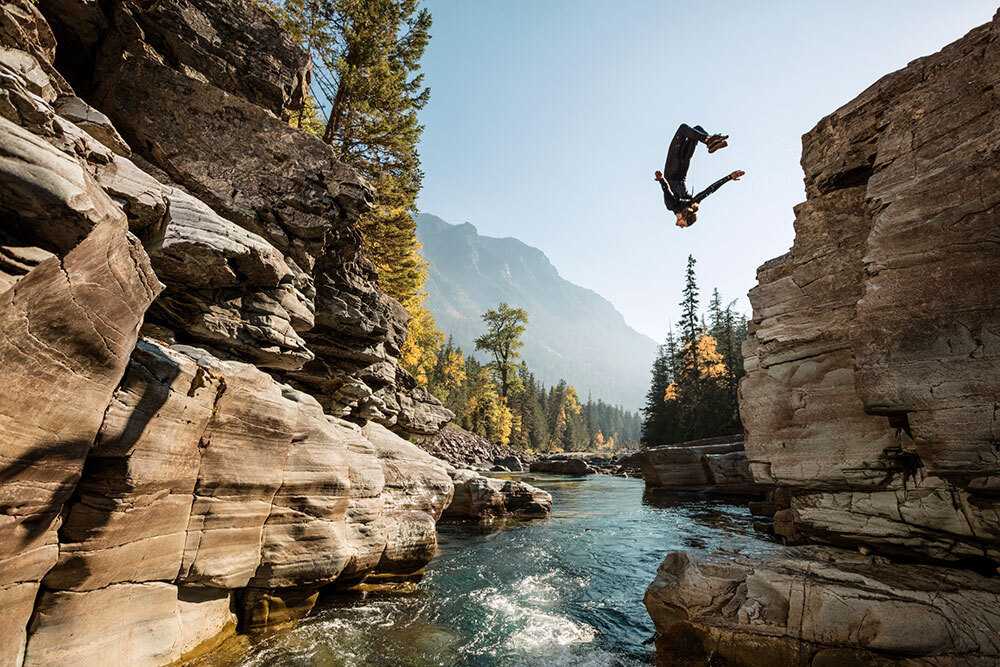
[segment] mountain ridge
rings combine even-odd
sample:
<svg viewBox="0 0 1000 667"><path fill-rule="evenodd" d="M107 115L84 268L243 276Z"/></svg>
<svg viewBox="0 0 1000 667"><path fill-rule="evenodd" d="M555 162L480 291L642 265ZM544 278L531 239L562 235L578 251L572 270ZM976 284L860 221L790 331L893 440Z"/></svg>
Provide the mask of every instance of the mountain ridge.
<svg viewBox="0 0 1000 667"><path fill-rule="evenodd" d="M562 277L543 251L513 237L484 237L472 223L452 224L432 214L422 213L417 216L419 238L428 264L427 305L442 330L467 352L474 351L474 338L483 333L482 313L504 301L528 311L529 323L524 338L523 356L539 380L550 386L563 379L577 388L583 399L589 395L634 411L642 405L649 371L656 353L656 342L631 328L611 302L592 289L577 285Z"/></svg>

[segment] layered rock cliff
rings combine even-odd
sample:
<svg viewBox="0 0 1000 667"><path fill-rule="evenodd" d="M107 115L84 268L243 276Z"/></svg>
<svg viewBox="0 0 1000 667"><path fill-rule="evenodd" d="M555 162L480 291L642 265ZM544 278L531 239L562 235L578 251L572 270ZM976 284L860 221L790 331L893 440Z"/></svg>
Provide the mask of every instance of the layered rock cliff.
<svg viewBox="0 0 1000 667"><path fill-rule="evenodd" d="M646 598L659 630L681 644L682 637L737 664L833 664L854 655L876 663L881 656L906 656L916 664L995 664L1000 658L1000 593L996 576L1000 555L1000 308L996 295L1000 273L1000 14L957 42L886 77L822 121L802 141L807 200L795 208L795 241L790 253L761 265L750 298L755 312L745 353L747 374L740 389L747 454L755 481L778 487L783 501L774 518L775 530L788 541L817 543L850 549L804 547L771 560L704 562L672 555ZM837 645L851 651L829 653Z"/></svg>
<svg viewBox="0 0 1000 667"><path fill-rule="evenodd" d="M498 483L455 469L410 444L404 436L435 434L452 416L397 365L409 315L377 287L375 269L362 255L354 221L371 206L373 190L321 141L284 121L304 99L310 76L309 58L251 1L172 0L101 3L83 0L15 0L0 7L0 447L0 665L81 664L165 664L213 646L240 624L247 629L293 619L310 610L321 586L418 574L436 550L435 522L447 508L452 516L475 518L504 512L547 512L547 495L524 485Z"/></svg>

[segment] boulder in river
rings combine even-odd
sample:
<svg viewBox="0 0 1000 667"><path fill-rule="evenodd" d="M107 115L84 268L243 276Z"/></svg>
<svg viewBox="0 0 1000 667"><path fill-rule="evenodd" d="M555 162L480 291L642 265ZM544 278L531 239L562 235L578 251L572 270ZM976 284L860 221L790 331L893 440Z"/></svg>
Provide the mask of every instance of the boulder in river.
<svg viewBox="0 0 1000 667"><path fill-rule="evenodd" d="M547 516L551 511L552 499L550 494L526 483L516 480L504 480L486 477L469 470L452 470L451 475L454 485L454 498L443 514L448 518L484 520L499 517L507 517L534 518Z"/></svg>
<svg viewBox="0 0 1000 667"><path fill-rule="evenodd" d="M640 452L642 472L647 488L668 491L708 493L712 494L761 496L766 489L755 483L750 471L742 440L729 438L707 440L646 449Z"/></svg>
<svg viewBox="0 0 1000 667"><path fill-rule="evenodd" d="M990 665L1000 663L1000 580L964 570L919 564L890 564L884 559L826 547L796 547L763 557L719 553L711 556L676 551L667 556L643 599L658 633L657 645L661 654L688 664L705 664L710 658L731 665L897 665L893 657L912 665Z"/></svg>
<svg viewBox="0 0 1000 667"><path fill-rule="evenodd" d="M583 476L595 474L598 472L581 458L550 458L532 462L529 468L530 472L535 472L564 475L573 476Z"/></svg>

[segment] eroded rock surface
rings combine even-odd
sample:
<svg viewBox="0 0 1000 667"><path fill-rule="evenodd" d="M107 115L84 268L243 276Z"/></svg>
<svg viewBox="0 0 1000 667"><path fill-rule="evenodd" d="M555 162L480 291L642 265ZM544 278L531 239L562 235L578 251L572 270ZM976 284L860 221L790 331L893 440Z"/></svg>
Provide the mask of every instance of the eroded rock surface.
<svg viewBox="0 0 1000 667"><path fill-rule="evenodd" d="M421 447L436 457L444 460L458 468L465 468L483 470L502 468L510 472L519 472L525 469L530 462L530 457L510 447L497 445L484 438L450 423L432 437L423 439L419 443Z"/></svg>
<svg viewBox="0 0 1000 667"><path fill-rule="evenodd" d="M492 518L512 516L527 518L547 516L551 511L552 500L550 494L518 480L504 480L486 477L469 470L453 470L450 475L454 483L454 498L445 511L444 516L459 519L487 520Z"/></svg>
<svg viewBox="0 0 1000 667"><path fill-rule="evenodd" d="M355 220L372 205L373 189L323 143L282 120L302 102L310 74L308 59L251 0L94 3L89 0L18 0L0 5L0 365L4 378L0 414L0 665L101 664L158 665L184 660L212 648L236 630L289 621L308 613L324 585L349 585L370 578L418 577L436 549L436 523L455 496L451 467L403 439L412 433L430 437L453 416L397 365L409 314L378 288L373 266L362 256ZM498 492L509 511L534 507L544 498L515 484ZM467 510L487 515L492 501Z"/></svg>
<svg viewBox="0 0 1000 667"><path fill-rule="evenodd" d="M977 557L1000 561L1000 517L993 487L999 484L997 406L1000 396L1000 306L985 287L1000 278L1000 257L996 245L1000 219L1000 122L994 74L1000 66L1000 18L940 51L880 80L859 97L824 119L802 141L808 200L796 208L796 239L790 253L762 266L750 298L754 306L753 331L745 351L748 374L741 387L741 406L751 467L758 481L790 488L792 526L807 538L841 544L863 544L886 553L954 561Z"/></svg>
<svg viewBox="0 0 1000 667"><path fill-rule="evenodd" d="M644 599L658 633L658 648L669 664L704 664L706 655L733 665L837 665L849 664L990 665L1000 661L1000 581L967 571L926 565L896 564L838 549L819 547L797 547L768 557L725 554L704 557L675 551L664 560Z"/></svg>
<svg viewBox="0 0 1000 667"><path fill-rule="evenodd" d="M712 654L734 665L779 664L812 665L857 664L990 665L1000 661L997 566L1000 562L1000 473L997 454L1000 395L1000 305L990 290L1000 279L1000 107L995 86L1000 64L1000 15L942 50L884 78L821 122L802 139L807 200L795 209L795 242L789 253L761 265L750 298L755 311L744 353L747 373L740 386L746 450L753 479L774 488L753 510L773 516L766 524L787 541L831 544L744 559L728 555L702 559L680 553L669 555L645 598L661 636L662 656L684 655L697 662Z"/></svg>

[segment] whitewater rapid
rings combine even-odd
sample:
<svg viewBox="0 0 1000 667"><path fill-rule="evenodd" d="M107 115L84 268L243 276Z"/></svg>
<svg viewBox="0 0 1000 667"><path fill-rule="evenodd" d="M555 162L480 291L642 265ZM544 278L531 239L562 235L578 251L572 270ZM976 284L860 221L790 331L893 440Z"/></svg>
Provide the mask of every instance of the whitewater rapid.
<svg viewBox="0 0 1000 667"><path fill-rule="evenodd" d="M492 525L440 524L439 552L416 591L408 594L358 594L328 599L294 629L255 643L242 664L249 666L298 665L329 666L380 665L510 666L537 665L633 666L650 664L654 651L648 641L654 631L641 599L665 554L674 549L756 551L774 548L754 533L746 505L690 498L650 498L640 480L601 476L576 479L526 474L523 478L553 494L553 515L547 520Z"/></svg>

